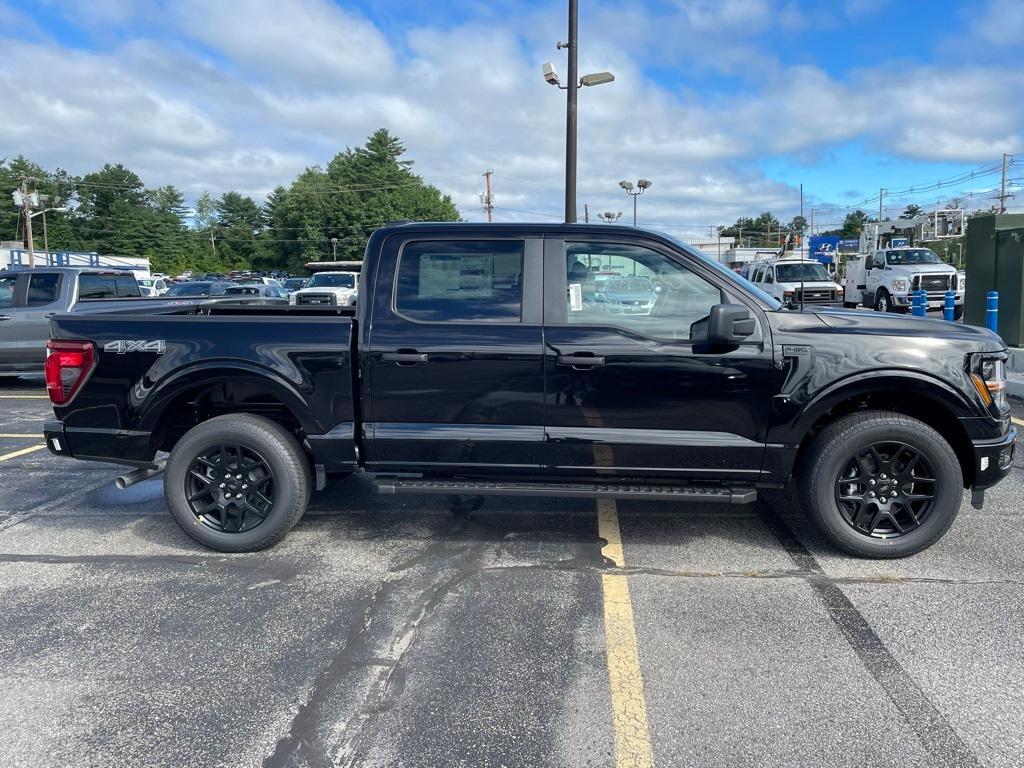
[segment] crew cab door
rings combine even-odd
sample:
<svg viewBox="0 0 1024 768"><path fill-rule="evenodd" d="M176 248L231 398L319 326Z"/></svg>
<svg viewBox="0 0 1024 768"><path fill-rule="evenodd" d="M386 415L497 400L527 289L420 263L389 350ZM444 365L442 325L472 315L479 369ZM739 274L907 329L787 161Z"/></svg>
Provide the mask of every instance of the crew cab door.
<svg viewBox="0 0 1024 768"><path fill-rule="evenodd" d="M63 305L60 300L63 281L74 279L55 272L39 272L26 275L27 286L23 305L15 309L15 325L18 336L18 357L22 364L42 367L46 358L46 344L49 338L49 319L52 314L62 310Z"/></svg>
<svg viewBox="0 0 1024 768"><path fill-rule="evenodd" d="M15 322L15 303L19 278L17 275L0 276L0 366L17 362L17 337Z"/></svg>
<svg viewBox="0 0 1024 768"><path fill-rule="evenodd" d="M463 474L511 473L538 470L543 436L542 239L467 236L408 240L396 235L384 240L373 286L361 286L360 294L372 301L369 332L362 350L364 439L367 466L378 471L457 471Z"/></svg>
<svg viewBox="0 0 1024 768"><path fill-rule="evenodd" d="M769 408L772 353L760 315L750 307L758 328L748 341L733 347L715 348L693 343L692 326L708 316L714 304L747 302L725 278L697 259L651 240L639 245L635 239L548 239L545 246L545 465L551 474L566 475L756 480L761 473ZM658 295L652 309L641 306L611 308L596 299L592 275L596 269L646 277Z"/></svg>

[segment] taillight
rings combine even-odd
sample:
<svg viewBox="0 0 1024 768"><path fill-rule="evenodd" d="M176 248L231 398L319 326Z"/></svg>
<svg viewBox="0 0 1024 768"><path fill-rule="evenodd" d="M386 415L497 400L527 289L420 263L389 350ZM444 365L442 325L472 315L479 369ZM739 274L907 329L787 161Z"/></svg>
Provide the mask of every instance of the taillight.
<svg viewBox="0 0 1024 768"><path fill-rule="evenodd" d="M58 406L68 403L91 371L95 363L95 354L92 342L80 341L50 340L47 344L47 356L44 366L45 377L48 394L52 402Z"/></svg>

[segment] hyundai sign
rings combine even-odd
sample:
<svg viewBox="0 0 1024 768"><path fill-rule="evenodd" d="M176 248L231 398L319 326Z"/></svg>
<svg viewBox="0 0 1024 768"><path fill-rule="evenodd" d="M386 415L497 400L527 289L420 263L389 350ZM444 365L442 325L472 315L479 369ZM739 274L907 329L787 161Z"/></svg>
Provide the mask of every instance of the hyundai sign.
<svg viewBox="0 0 1024 768"><path fill-rule="evenodd" d="M840 239L838 236L812 236L809 240L809 257L816 260L824 264L831 264L836 256L838 246Z"/></svg>
<svg viewBox="0 0 1024 768"><path fill-rule="evenodd" d="M854 254L858 253L860 245L859 239L855 238L850 238L846 239L840 239L838 243L838 252L842 254Z"/></svg>

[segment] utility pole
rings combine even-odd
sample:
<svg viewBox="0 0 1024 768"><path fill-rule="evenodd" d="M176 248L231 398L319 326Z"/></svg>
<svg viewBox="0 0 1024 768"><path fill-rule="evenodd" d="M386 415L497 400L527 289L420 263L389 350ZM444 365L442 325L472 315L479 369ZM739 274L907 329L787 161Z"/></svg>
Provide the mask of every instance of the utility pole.
<svg viewBox="0 0 1024 768"><path fill-rule="evenodd" d="M588 204L584 204L585 223L589 223L589 208Z"/></svg>
<svg viewBox="0 0 1024 768"><path fill-rule="evenodd" d="M884 188L880 188L879 199L879 209L878 222L876 226L876 242L875 249L880 248L881 242L881 224L883 216L883 201L885 192Z"/></svg>
<svg viewBox="0 0 1024 768"><path fill-rule="evenodd" d="M999 213L1002 214L1006 212L1005 201L1007 196L1006 193L1006 180L1008 161L1008 154L1003 152L1002 161L1002 167L1000 193L999 198L1000 204L999 209Z"/></svg>
<svg viewBox="0 0 1024 768"><path fill-rule="evenodd" d="M493 223L493 218L494 202L492 186L492 180L493 170L489 169L483 174L486 181L486 192L482 199L484 209L487 213L487 219L488 223Z"/></svg>
<svg viewBox="0 0 1024 768"><path fill-rule="evenodd" d="M566 131L566 171L565 194L565 223L573 223L577 222L576 204L577 169L578 73L578 0L568 0L568 42L564 45L568 50L568 77Z"/></svg>
<svg viewBox="0 0 1024 768"><path fill-rule="evenodd" d="M800 232L798 234L799 236L798 247L802 247L804 242L804 230L806 226L806 221L804 218L804 205L803 182L800 185L800 217L802 224Z"/></svg>
<svg viewBox="0 0 1024 768"><path fill-rule="evenodd" d="M43 233L44 241L44 250L47 255L47 263L51 263L49 260L50 257L48 245L47 225L46 218L46 208L44 208L42 212Z"/></svg>
<svg viewBox="0 0 1024 768"><path fill-rule="evenodd" d="M26 240L29 254L29 268L34 268L34 248L32 228L31 203L30 196L28 189L28 177L23 177L20 191L22 196L23 212L25 223Z"/></svg>

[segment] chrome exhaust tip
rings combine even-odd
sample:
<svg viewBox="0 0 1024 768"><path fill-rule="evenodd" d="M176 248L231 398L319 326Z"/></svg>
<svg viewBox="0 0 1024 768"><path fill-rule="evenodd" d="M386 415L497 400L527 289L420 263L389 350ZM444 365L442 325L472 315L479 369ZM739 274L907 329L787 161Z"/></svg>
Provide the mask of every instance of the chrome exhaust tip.
<svg viewBox="0 0 1024 768"><path fill-rule="evenodd" d="M115 483L116 487L123 490L140 482L157 476L161 474L165 471L166 459L161 459L155 463L152 467L145 467L137 469L116 478Z"/></svg>

